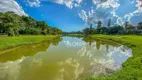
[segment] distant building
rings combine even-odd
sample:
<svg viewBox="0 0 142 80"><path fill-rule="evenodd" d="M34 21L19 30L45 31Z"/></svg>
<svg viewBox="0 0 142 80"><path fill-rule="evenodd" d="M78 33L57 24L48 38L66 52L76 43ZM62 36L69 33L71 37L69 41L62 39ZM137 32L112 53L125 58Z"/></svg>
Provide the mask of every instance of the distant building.
<svg viewBox="0 0 142 80"><path fill-rule="evenodd" d="M134 28L132 31L139 34L142 34L142 29L139 28L139 26L133 26Z"/></svg>
<svg viewBox="0 0 142 80"><path fill-rule="evenodd" d="M142 34L142 28L139 28L139 26L135 26L137 27L135 28L137 33Z"/></svg>

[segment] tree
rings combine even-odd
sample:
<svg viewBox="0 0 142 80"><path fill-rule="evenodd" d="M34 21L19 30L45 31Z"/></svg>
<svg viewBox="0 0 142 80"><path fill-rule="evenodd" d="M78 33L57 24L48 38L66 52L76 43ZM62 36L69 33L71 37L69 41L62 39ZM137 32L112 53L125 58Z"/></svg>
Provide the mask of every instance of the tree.
<svg viewBox="0 0 142 80"><path fill-rule="evenodd" d="M100 21L98 21L97 29L103 28L102 27L102 22Z"/></svg>
<svg viewBox="0 0 142 80"><path fill-rule="evenodd" d="M106 27L102 27L101 29L100 27L100 33L103 34L107 34L108 33L108 29Z"/></svg>
<svg viewBox="0 0 142 80"><path fill-rule="evenodd" d="M26 25L24 26L31 28L36 27L37 24L35 19L31 18L33 17L22 16L22 19L25 24L26 22Z"/></svg>
<svg viewBox="0 0 142 80"><path fill-rule="evenodd" d="M111 19L108 20L108 25L107 25L109 29L111 25Z"/></svg>
<svg viewBox="0 0 142 80"><path fill-rule="evenodd" d="M53 32L51 27L47 27L47 34L50 34L50 36Z"/></svg>
<svg viewBox="0 0 142 80"><path fill-rule="evenodd" d="M19 31L18 26L19 28L18 24L19 26L19 16L12 12L7 12L5 15L5 19L3 20L4 22L3 21L6 33L10 36L18 36L19 35ZM13 30L13 31L12 32L12 30Z"/></svg>
<svg viewBox="0 0 142 80"><path fill-rule="evenodd" d="M53 32L52 33L53 35L62 34L62 31L56 27L53 27L52 30Z"/></svg>
<svg viewBox="0 0 142 80"><path fill-rule="evenodd" d="M37 27L40 28L41 28L41 33L44 35L48 34L47 33L47 28L48 26L45 21L38 21L37 23Z"/></svg>
<svg viewBox="0 0 142 80"><path fill-rule="evenodd" d="M83 31L85 35L89 35L90 33L90 28L87 28L83 30Z"/></svg>
<svg viewBox="0 0 142 80"><path fill-rule="evenodd" d="M38 21L31 17L25 16L20 16L14 13L15 12L11 12L1 13L0 11L0 33L5 33L9 35L10 36L18 36L20 34L35 35L42 34L46 35L47 34L62 34L62 30L61 30L57 28L53 28L52 30L52 27L48 26L48 24L44 21Z"/></svg>
<svg viewBox="0 0 142 80"><path fill-rule="evenodd" d="M90 32L92 35L93 32L93 28L91 23L90 25Z"/></svg>
<svg viewBox="0 0 142 80"><path fill-rule="evenodd" d="M129 22L128 21L124 23L125 27L125 32L128 33L128 30L127 30L129 26Z"/></svg>
<svg viewBox="0 0 142 80"><path fill-rule="evenodd" d="M108 34L123 34L124 32L124 28L120 26L113 26L115 27L110 27L108 30Z"/></svg>
<svg viewBox="0 0 142 80"><path fill-rule="evenodd" d="M142 30L142 22L139 22L138 25L138 29L141 30Z"/></svg>

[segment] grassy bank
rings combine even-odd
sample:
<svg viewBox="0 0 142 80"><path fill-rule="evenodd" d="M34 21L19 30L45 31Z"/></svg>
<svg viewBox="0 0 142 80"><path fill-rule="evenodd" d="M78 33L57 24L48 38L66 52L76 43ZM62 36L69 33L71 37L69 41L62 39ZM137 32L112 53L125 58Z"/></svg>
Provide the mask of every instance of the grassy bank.
<svg viewBox="0 0 142 80"><path fill-rule="evenodd" d="M36 36L23 36L13 37L9 37L5 35L4 36L0 36L0 49L6 49L12 47L19 46L20 45L29 44L38 43L45 40L49 40L54 38L58 36L54 35L48 35L44 36L40 35Z"/></svg>
<svg viewBox="0 0 142 80"><path fill-rule="evenodd" d="M133 57L129 58L124 64L123 62L122 69L119 71L118 71L112 75L106 77L92 78L89 77L89 80L142 80L142 36L132 35L91 35L91 37L96 38L111 40L125 45L129 47L133 50Z"/></svg>

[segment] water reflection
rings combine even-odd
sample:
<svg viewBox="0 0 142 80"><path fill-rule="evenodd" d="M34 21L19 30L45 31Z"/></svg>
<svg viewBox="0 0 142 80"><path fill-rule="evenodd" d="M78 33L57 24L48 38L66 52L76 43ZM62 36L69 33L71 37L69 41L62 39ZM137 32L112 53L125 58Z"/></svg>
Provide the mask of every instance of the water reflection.
<svg viewBox="0 0 142 80"><path fill-rule="evenodd" d="M58 37L54 39L49 41L48 39L48 41L44 41L40 43L36 44L28 45L21 46L16 48L3 51L0 51L0 53L5 53L1 55L0 56L0 62L2 62L13 61L21 58L27 56L32 56L36 54L36 53L40 51L44 51L51 45L57 46L60 41L63 41L61 40L63 39Z"/></svg>
<svg viewBox="0 0 142 80"><path fill-rule="evenodd" d="M118 45L114 43L87 38L81 39L83 38L67 37L63 37L63 41L59 42L61 39L57 40L58 39L55 39L57 43L51 44L53 45L42 47L47 43L41 44L41 49L37 48L33 49L38 49L36 54L34 53L35 54L31 56L23 55L22 59L18 58L14 59L8 59L12 61L3 62L5 58L1 59L0 68L0 80L76 80L82 77L89 76L93 76L95 77L107 75L112 73L117 70L121 68L121 64L127 60L127 58L131 57L132 56L131 52L132 53L131 49L128 48L122 45ZM14 53L15 52L15 55L19 53L21 51L16 50L12 52ZM27 47L25 47L21 49L23 50L23 51L27 49ZM70 47L66 42L67 40L70 44ZM7 53L7 57L11 56L10 52L9 55ZM80 42L85 45L80 46ZM29 53L28 51L27 54Z"/></svg>

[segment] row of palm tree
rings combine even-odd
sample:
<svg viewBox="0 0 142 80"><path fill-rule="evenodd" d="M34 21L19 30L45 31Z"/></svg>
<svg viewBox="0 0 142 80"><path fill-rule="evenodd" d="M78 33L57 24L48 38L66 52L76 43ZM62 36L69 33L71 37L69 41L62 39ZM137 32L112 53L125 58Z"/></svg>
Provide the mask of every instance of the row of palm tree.
<svg viewBox="0 0 142 80"><path fill-rule="evenodd" d="M137 26L134 26L129 23L130 22L125 22L122 26L118 25L114 26L111 26L111 18L110 20L109 18L107 27L104 26L103 28L102 23L101 21L98 21L97 25L97 29L93 28L92 29L92 24L90 24L90 28L85 28L83 31L85 35L92 34L142 34L142 22L139 22Z"/></svg>

